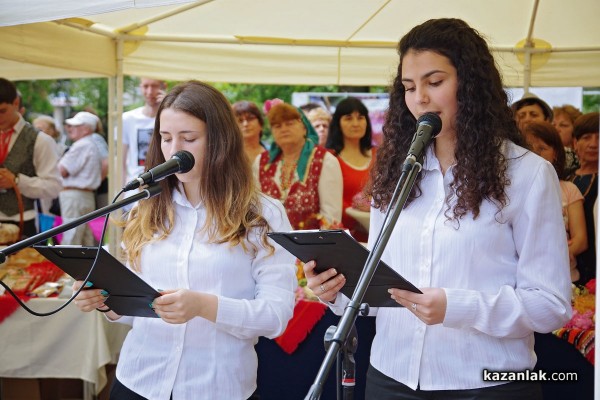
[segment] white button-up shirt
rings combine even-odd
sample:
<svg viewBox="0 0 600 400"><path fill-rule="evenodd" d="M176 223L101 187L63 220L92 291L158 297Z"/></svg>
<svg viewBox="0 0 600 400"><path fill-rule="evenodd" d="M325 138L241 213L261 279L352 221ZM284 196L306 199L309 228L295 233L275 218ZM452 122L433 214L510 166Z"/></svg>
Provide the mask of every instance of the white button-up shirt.
<svg viewBox="0 0 600 400"><path fill-rule="evenodd" d="M69 150L60 159L58 165L63 167L68 171L69 175L62 178L62 186L83 189L97 189L101 183L101 178L102 160L97 146L91 135L87 135L74 142Z"/></svg>
<svg viewBox="0 0 600 400"><path fill-rule="evenodd" d="M218 295L218 309L216 323L200 318L195 318L183 324L169 324L159 319L122 317L119 322L133 322L133 329L129 332L122 349L117 369L117 379L138 394L153 400L168 399L172 394L174 399L247 399L256 390L257 358L254 348L259 336L276 337L282 333L293 313L295 288L297 284L293 256L270 240L277 250L273 255L267 257L267 251L260 246L255 256L244 252L241 246L232 247L228 244L208 244L205 235L198 232L205 220L205 209L201 206L195 208L178 192L174 192L176 218L173 231L166 239L145 245L141 257L142 278L152 286L164 290L182 288ZM291 227L283 207L275 200L262 196L263 213L273 231L290 231ZM249 235L255 243L259 242L255 231Z"/></svg>
<svg viewBox="0 0 600 400"><path fill-rule="evenodd" d="M446 200L453 178L452 167L443 175L431 147L428 149L420 186L422 194L402 211L382 257L385 262L418 287L442 287L447 295L447 309L443 324L428 326L404 308L380 308L376 311L376 332L371 351L371 364L384 374L414 389L431 390L469 389L500 384L482 381L484 368L496 371L520 371L533 368L536 362L533 331L549 332L562 326L571 317L570 284L567 241L562 220L559 183L552 165L536 155L510 143L506 143L504 149L508 162L509 185L505 188L509 204L499 212L497 206L486 200L481 204L479 217L474 220L470 214L458 222L448 221ZM372 208L369 244L371 247L383 223L384 213ZM347 300L338 294L333 310L340 313Z"/></svg>

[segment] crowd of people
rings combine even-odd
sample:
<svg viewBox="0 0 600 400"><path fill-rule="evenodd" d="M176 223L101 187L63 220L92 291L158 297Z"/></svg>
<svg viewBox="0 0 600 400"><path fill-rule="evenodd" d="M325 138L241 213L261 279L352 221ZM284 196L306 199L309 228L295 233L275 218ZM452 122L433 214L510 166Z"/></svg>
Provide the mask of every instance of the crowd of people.
<svg viewBox="0 0 600 400"><path fill-rule="evenodd" d="M396 399L446 398L540 398L539 386L521 382L503 383L481 381L482 368L517 371L534 368L533 332L552 332L570 319L571 282L583 284L596 277L595 219L598 185L599 113L583 114L571 104L553 108L530 92L511 105L485 40L462 20L436 18L415 27L398 42L399 63L379 148L374 147L368 108L356 97L347 97L330 110L320 107L296 107L277 99L266 102L264 109L251 101L230 102L212 86L193 80L168 89L164 81L142 77L140 88L145 105L123 114L123 178L127 181L185 149L197 160L191 171L161 180L162 194L133 206L123 223L123 246L129 266L157 287L166 287L151 305L159 319L120 316L103 304L109 293L95 286L78 294L76 305L83 311L102 310L108 319L134 325L124 344L112 393L113 399L191 398L202 392L209 398L251 399L256 386L256 358L253 347L258 336L276 337L284 331L294 309L295 267L293 258L268 238L267 232L337 227L347 229L355 239L372 247L381 228L419 117L429 111L439 115L443 129L422 156L422 168L382 259L423 291L419 294L392 288L389 295L404 308L371 309L377 324L367 379L367 398ZM51 116L38 116L31 125L22 117L15 84L0 78L0 223L13 223L25 218L24 236L36 234L35 214L50 211L53 198L66 222L107 204L100 186L107 181L108 150L97 115L84 110L65 120L67 143ZM308 287L335 312L341 313L349 300L339 292L346 278L332 268L317 274L315 261L303 265ZM62 237L65 244L95 245L89 227L83 226ZM347 212L366 200L370 207L370 232ZM162 254L172 254L173 265L164 265ZM476 351L478 361L460 361ZM17 209L21 197L24 211Z"/></svg>

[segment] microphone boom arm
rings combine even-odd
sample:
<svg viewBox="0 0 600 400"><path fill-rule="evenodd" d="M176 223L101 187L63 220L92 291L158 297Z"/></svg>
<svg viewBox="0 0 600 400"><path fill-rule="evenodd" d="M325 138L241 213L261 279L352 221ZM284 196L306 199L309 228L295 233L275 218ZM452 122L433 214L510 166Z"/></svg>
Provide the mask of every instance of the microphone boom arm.
<svg viewBox="0 0 600 400"><path fill-rule="evenodd" d="M149 198L159 194L162 190L158 184L150 186L138 193L129 197L96 210L82 216L76 219L18 242L5 248L0 251L0 263L6 262L6 257L18 251L71 229L88 222L96 218L110 213L136 201Z"/></svg>

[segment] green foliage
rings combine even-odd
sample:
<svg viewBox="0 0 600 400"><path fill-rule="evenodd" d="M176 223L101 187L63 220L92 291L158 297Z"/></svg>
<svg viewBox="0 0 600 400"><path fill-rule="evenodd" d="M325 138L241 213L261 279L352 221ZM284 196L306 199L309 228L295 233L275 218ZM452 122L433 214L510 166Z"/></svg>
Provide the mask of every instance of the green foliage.
<svg viewBox="0 0 600 400"><path fill-rule="evenodd" d="M79 111L88 111L97 114L105 127L108 119L108 78L90 78L83 79L37 80L16 82L16 86L22 94L23 102L27 112L25 118L31 121L36 115L43 114L52 116L54 108L51 102L52 97L64 97L68 99L76 99L75 104L67 106L65 114L67 116ZM139 78L124 76L124 93L131 94L135 99L136 89L139 85ZM143 104L143 99L139 102Z"/></svg>
<svg viewBox="0 0 600 400"><path fill-rule="evenodd" d="M267 100L277 98L284 100L286 102L291 102L293 92L337 92L339 87L332 85L325 86L287 85L263 85L243 84L221 83L212 83L212 85L223 93L231 103L242 100L252 101L262 108L262 104Z"/></svg>
<svg viewBox="0 0 600 400"><path fill-rule="evenodd" d="M69 99L74 98L78 100L77 105L73 105L66 110L68 114L84 110L96 113L106 124L108 109L108 79L104 78L82 79L39 80L15 82L22 94L25 106L28 112L28 119L37 114L53 115L53 107L49 98L62 96ZM222 83L212 83L216 88L224 93L230 102L245 100L254 102L261 108L265 100L279 98L290 103L293 92L327 92L352 91L352 88L346 87L341 88L334 85L311 86L305 85L265 85ZM128 94L129 103L123 106L125 111L141 106L144 101L138 90L140 79L136 77L124 76L124 93ZM379 92L386 91L384 87L370 87L370 92ZM171 88L178 84L178 81L167 81L167 87ZM363 87L355 91L363 91Z"/></svg>
<svg viewBox="0 0 600 400"><path fill-rule="evenodd" d="M41 114L52 115L53 111L53 107L49 100L49 95L57 90L59 86L58 81L52 80L36 80L32 81L20 81L15 83L22 96L22 106L26 108L26 118L34 113Z"/></svg>
<svg viewBox="0 0 600 400"><path fill-rule="evenodd" d="M91 79L74 79L70 81L69 92L71 96L77 97L80 101L80 105L78 106L76 111L86 111L91 112L99 116L101 120L105 121L107 117L108 107L108 79L104 78L93 78Z"/></svg>
<svg viewBox="0 0 600 400"><path fill-rule="evenodd" d="M589 89L583 92L583 102L582 111L583 113L596 112L600 111L600 88L595 88L593 89Z"/></svg>
<svg viewBox="0 0 600 400"><path fill-rule="evenodd" d="M71 96L76 97L80 100L80 105L73 111L87 111L98 115L105 127L108 119L108 111L109 107L108 100L108 79L104 78L94 78L92 79L74 79L70 81L70 88L69 92ZM137 93L136 88L139 87L139 79L133 77L125 76L123 84L123 93L133 94Z"/></svg>

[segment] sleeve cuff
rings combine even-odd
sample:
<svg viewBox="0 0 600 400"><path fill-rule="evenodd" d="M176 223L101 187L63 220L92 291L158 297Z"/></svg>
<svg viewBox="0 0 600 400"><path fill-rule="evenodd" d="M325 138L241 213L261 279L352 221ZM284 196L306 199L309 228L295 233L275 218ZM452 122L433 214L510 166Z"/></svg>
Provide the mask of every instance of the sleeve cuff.
<svg viewBox="0 0 600 400"><path fill-rule="evenodd" d="M238 312L240 308L239 300L229 298L221 296L218 296L218 302L216 320L216 324L227 326L239 326L240 324L239 318L240 319L242 315Z"/></svg>
<svg viewBox="0 0 600 400"><path fill-rule="evenodd" d="M328 302L324 301L319 298L320 301L324 304L328 306L335 315L342 315L346 306L349 302L349 299L340 292L338 292L334 301L335 302Z"/></svg>
<svg viewBox="0 0 600 400"><path fill-rule="evenodd" d="M443 323L443 326L453 328L459 328L472 327L477 316L477 306L473 296L469 296L469 291L463 290L443 288L446 294L447 303L446 308L446 312Z"/></svg>

